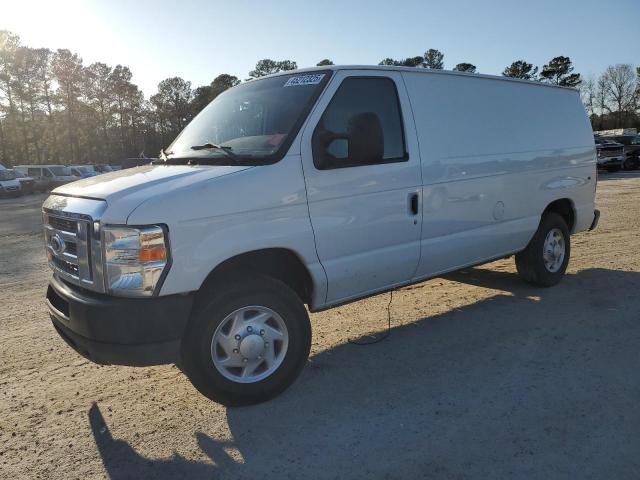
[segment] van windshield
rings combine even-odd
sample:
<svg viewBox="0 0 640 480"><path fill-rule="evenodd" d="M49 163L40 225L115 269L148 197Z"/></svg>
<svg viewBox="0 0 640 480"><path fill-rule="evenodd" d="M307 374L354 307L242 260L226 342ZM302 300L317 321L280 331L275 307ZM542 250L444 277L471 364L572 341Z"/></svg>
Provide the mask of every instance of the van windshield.
<svg viewBox="0 0 640 480"><path fill-rule="evenodd" d="M330 71L314 71L314 72L290 74L250 81L228 90L217 97L185 128L167 150L168 161L172 163L181 159L187 159L191 161L214 160L216 164L242 164L271 163L278 160L283 156L293 140L305 118L330 76Z"/></svg>

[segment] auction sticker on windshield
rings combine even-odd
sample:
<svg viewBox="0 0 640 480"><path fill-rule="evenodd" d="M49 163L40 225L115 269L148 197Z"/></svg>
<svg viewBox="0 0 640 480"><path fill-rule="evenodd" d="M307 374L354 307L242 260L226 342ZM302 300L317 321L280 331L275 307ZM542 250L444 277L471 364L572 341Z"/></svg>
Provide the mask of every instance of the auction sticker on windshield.
<svg viewBox="0 0 640 480"><path fill-rule="evenodd" d="M324 78L325 74L314 74L310 75L307 75L291 77L287 81L284 85L284 87L296 86L311 85L319 84L323 78Z"/></svg>

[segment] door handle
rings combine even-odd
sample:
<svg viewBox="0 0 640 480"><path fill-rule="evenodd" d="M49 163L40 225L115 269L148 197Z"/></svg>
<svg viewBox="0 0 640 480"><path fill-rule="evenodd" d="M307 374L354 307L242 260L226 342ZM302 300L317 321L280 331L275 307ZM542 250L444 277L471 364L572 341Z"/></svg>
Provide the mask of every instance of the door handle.
<svg viewBox="0 0 640 480"><path fill-rule="evenodd" d="M409 195L409 203L410 211L413 215L417 215L419 212L419 194L415 192L414 192Z"/></svg>

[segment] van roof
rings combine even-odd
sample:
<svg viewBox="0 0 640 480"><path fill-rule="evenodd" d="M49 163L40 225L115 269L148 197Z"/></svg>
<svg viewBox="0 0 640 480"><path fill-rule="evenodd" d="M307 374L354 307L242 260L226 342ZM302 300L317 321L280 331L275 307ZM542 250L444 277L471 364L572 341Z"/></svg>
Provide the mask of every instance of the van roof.
<svg viewBox="0 0 640 480"><path fill-rule="evenodd" d="M375 65L329 65L325 66L311 67L294 70L284 71L258 78L258 79L290 74L300 72L300 73L331 70L333 71L350 70L365 70L406 72L433 75L440 75L463 76L475 78L497 80L502 81L523 83L540 87L557 88L578 92L577 88L546 83L535 81L503 76L456 71L425 68L417 67L397 66Z"/></svg>

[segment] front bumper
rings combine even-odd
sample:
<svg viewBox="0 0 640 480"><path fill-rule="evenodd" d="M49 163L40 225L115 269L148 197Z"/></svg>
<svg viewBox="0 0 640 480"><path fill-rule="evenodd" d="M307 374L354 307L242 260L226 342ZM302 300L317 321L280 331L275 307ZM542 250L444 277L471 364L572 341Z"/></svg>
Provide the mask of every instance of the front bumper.
<svg viewBox="0 0 640 480"><path fill-rule="evenodd" d="M624 156L617 156L615 157L599 157L597 160L597 166L599 167L620 166L623 164L624 160Z"/></svg>
<svg viewBox="0 0 640 480"><path fill-rule="evenodd" d="M193 295L174 295L139 299L123 298L93 293L65 283L54 275L49 284L46 300L54 327L59 334L72 348L85 357L96 363L141 366L175 363L178 359L181 338L189 317L193 301Z"/></svg>
<svg viewBox="0 0 640 480"><path fill-rule="evenodd" d="M21 193L21 189L18 187L0 187L0 196L19 196Z"/></svg>

